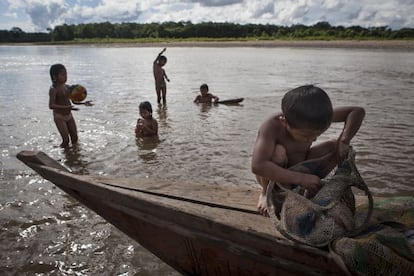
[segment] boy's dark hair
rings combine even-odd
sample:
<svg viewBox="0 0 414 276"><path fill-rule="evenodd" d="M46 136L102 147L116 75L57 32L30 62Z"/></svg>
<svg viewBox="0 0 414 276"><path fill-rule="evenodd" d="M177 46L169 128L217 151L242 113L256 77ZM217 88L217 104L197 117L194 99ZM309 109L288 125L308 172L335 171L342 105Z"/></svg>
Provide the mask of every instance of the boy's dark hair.
<svg viewBox="0 0 414 276"><path fill-rule="evenodd" d="M162 55L158 58L158 62L159 61L167 62L167 57L163 55Z"/></svg>
<svg viewBox="0 0 414 276"><path fill-rule="evenodd" d="M57 75L63 70L66 70L65 66L62 64L53 64L50 68L50 74L51 80L53 84L53 86L56 82Z"/></svg>
<svg viewBox="0 0 414 276"><path fill-rule="evenodd" d="M147 110L151 115L152 113L152 107L150 102L146 101L142 102L141 102L139 106L139 110L141 111L142 110Z"/></svg>
<svg viewBox="0 0 414 276"><path fill-rule="evenodd" d="M205 89L206 89L208 92L209 88L207 84L203 84L200 86L200 90Z"/></svg>
<svg viewBox="0 0 414 276"><path fill-rule="evenodd" d="M332 122L333 112L332 104L329 97L325 91L318 87L311 85L306 85L298 87L287 92L282 99L282 111L290 127L295 128L300 128L320 130L324 130L328 128Z"/></svg>

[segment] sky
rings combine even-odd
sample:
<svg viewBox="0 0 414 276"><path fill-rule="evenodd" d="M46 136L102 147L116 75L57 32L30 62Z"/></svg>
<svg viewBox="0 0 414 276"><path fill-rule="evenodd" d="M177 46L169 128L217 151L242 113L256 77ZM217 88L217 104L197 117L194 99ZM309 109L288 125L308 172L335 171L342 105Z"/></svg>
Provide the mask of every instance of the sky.
<svg viewBox="0 0 414 276"><path fill-rule="evenodd" d="M0 30L9 30L14 27L18 27L27 32L46 32L47 28L52 28L56 25L107 22L116 23L129 22L144 23L174 21L189 21L193 23L208 22L224 22L244 24L248 23L259 24L271 24L285 26L290 26L296 24L313 25L321 21L327 21L333 26L342 26L346 27L358 25L364 28L386 26L395 30L403 28L414 28L414 0L408 0L0 0Z"/></svg>

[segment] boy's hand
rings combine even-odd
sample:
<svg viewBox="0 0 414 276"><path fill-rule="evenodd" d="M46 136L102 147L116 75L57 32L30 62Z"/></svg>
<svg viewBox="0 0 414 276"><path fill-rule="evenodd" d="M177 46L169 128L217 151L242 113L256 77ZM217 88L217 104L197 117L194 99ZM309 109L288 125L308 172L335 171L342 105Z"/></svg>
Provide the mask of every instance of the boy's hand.
<svg viewBox="0 0 414 276"><path fill-rule="evenodd" d="M322 186L322 185L321 181L319 177L311 174L301 174L303 175L300 183L298 184L301 186L307 190L308 190L310 194L316 194Z"/></svg>
<svg viewBox="0 0 414 276"><path fill-rule="evenodd" d="M348 155L350 148L349 144L339 141L338 144L338 164L342 163L348 156Z"/></svg>

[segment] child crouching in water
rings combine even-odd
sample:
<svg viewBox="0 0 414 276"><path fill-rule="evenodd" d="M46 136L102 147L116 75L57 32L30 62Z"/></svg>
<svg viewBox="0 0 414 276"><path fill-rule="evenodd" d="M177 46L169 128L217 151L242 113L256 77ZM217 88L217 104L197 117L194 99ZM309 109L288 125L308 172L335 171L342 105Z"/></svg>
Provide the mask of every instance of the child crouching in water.
<svg viewBox="0 0 414 276"><path fill-rule="evenodd" d="M135 133L137 138L142 137L150 137L157 136L158 134L158 124L156 120L152 116L152 107L150 103L151 102L146 101L142 102L141 102L139 106L139 110L141 118L138 119L136 124Z"/></svg>
<svg viewBox="0 0 414 276"><path fill-rule="evenodd" d="M291 188L299 185L311 194L315 194L322 186L321 179L325 176L347 157L350 142L359 129L366 113L363 108L355 106L344 106L333 109L329 96L321 89L312 85L306 85L291 90L284 95L281 107L283 111L270 116L260 127L254 147L252 162L252 170L262 188L258 203L258 213L267 216L266 192L268 184L272 181L287 185ZM303 161L316 159L326 165L321 175L311 175L287 169ZM332 122L344 122L344 128L337 139L313 145L317 138L329 128ZM279 189L275 191L280 205L283 203L284 198Z"/></svg>
<svg viewBox="0 0 414 276"><path fill-rule="evenodd" d="M219 100L220 99L216 96L210 93L209 92L209 88L207 84L202 84L200 87L200 91L201 95L199 95L195 98L194 103L212 103L212 101L216 104Z"/></svg>

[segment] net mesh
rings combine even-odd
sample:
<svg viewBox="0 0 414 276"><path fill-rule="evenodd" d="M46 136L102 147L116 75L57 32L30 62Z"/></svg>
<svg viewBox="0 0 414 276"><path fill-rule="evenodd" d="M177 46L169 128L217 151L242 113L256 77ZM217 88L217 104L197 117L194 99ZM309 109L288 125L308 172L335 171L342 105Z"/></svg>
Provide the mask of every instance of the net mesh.
<svg viewBox="0 0 414 276"><path fill-rule="evenodd" d="M414 275L414 197L394 197L381 200L375 203L370 226L367 230L355 237L342 237L337 239L331 244L331 248L335 254L339 255L350 271L355 274L372 276L377 275ZM358 210L368 208L364 205L358 206Z"/></svg>
<svg viewBox="0 0 414 276"><path fill-rule="evenodd" d="M269 216L270 216L278 231L285 235L286 237L295 241L318 247L325 246L334 239L338 237L354 234L358 231L361 231L368 220L372 210L372 198L368 188L356 169L355 162L355 152L351 150L348 159L338 167L334 175L323 181L324 185L315 196L309 199L304 196L296 190L289 190L280 185L271 182L268 187L267 198ZM366 218L361 224L357 225L355 218L356 215L354 195L351 187L354 186L364 191L370 199L370 203L369 207L364 213ZM279 200L282 193L285 200ZM275 185L281 189L274 189Z"/></svg>

